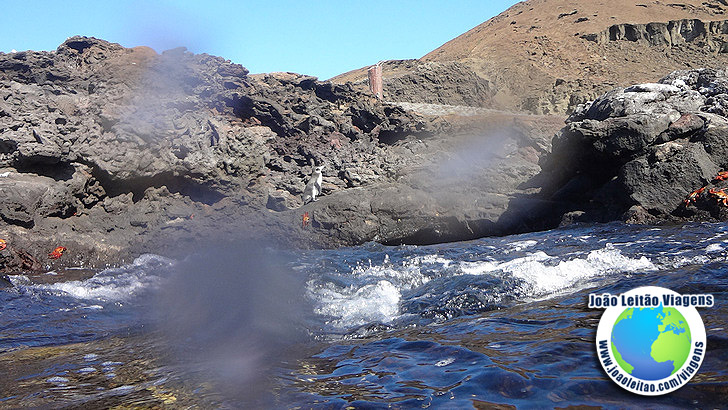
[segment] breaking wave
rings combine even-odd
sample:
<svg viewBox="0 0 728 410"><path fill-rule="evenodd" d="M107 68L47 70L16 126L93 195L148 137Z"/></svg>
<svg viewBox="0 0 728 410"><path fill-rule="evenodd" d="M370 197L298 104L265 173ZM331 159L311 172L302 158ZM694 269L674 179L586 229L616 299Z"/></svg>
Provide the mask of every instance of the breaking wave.
<svg viewBox="0 0 728 410"><path fill-rule="evenodd" d="M658 267L646 257L627 256L610 244L577 256L571 254L552 256L541 250L526 252L538 244L535 240L515 241L499 251L491 246L478 247L474 260L458 261L436 254L408 256L385 254L380 264L358 262L348 272L323 275L308 281L308 295L317 303L315 312L327 318L327 324L339 329L350 328L373 322L386 324L422 318L439 320L494 309L524 300L547 298L569 289L586 287L596 278L619 274L655 271Z"/></svg>
<svg viewBox="0 0 728 410"><path fill-rule="evenodd" d="M646 257L632 258L625 256L619 250L609 246L589 252L585 257L566 260L551 256L542 251L536 252L528 256L501 263L485 262L461 262L461 269L468 274L475 275L499 272L510 274L514 277L523 280L522 294L532 297L542 297L557 293L578 283L596 277L616 273L627 273L657 270L656 266Z"/></svg>

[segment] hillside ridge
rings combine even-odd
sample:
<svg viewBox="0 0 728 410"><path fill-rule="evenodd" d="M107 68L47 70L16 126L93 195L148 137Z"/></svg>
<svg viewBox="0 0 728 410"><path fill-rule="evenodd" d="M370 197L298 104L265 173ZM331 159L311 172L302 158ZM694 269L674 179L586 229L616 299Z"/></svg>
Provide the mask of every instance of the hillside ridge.
<svg viewBox="0 0 728 410"><path fill-rule="evenodd" d="M613 2L562 0L531 0L518 3L502 13L449 41L417 60L408 60L408 68L398 64L384 62L384 97L393 101L428 102L434 84L440 90L475 88L478 83L488 84L488 93L468 105L527 111L540 114L564 114L612 89L638 83L658 80L668 72L699 67L720 68L728 64L728 39L723 31L728 17L728 2L721 0L690 0L678 2L623 0ZM331 80L338 83L350 82L360 90L366 90L366 72L361 68L335 77ZM457 64L461 76L448 71L453 80L430 70L433 62L444 66ZM462 103L441 98L440 103L457 105Z"/></svg>

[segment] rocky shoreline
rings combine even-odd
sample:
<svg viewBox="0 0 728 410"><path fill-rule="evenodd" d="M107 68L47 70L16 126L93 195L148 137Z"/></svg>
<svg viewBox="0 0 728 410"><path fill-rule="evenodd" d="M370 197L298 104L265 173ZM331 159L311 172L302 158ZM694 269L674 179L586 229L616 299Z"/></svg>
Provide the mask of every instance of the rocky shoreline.
<svg viewBox="0 0 728 410"><path fill-rule="evenodd" d="M194 249L202 241L257 237L298 248L333 247L376 241L387 243L428 243L509 232L507 224L488 227L503 213L515 187L538 172L537 158L549 149L549 138L559 126L560 118L496 113L478 116L424 116L384 102L352 88L293 73L250 75L244 67L217 57L174 49L158 55L146 47L127 48L93 38L73 37L51 52L22 52L0 55L0 234L9 246L0 252L0 270L10 272L55 269L65 266L97 267L128 261L139 253L156 252L175 257ZM324 165L323 198L302 208L301 193L313 165ZM475 178L478 171L491 175L493 182L481 184L481 191L469 190L460 179ZM59 245L69 249L60 259L49 259L47 254ZM464 154L470 168L436 169L459 161ZM495 148L492 154L472 156L473 148ZM509 174L489 169L494 160L505 165ZM302 225L303 213L310 212L310 226ZM483 190L492 195L491 199L480 199Z"/></svg>
<svg viewBox="0 0 728 410"><path fill-rule="evenodd" d="M217 57L174 49L159 55L147 47L127 48L93 38L73 37L53 52L0 53L0 237L8 243L0 253L0 271L13 273L57 269L69 266L98 267L127 262L145 252L179 258L210 242L255 239L293 248L339 247L374 241L386 244L427 244L546 229L573 222L621 220L644 223L726 219L723 207L710 200L681 207L686 195L710 182L717 172L728 167L725 144L728 133L728 83L724 72L709 69L675 72L657 83L617 89L576 110L563 128L563 118L444 106L439 114L435 104L388 104L348 84L335 84L292 73L250 75L244 67ZM313 166L324 166L323 197L304 206L300 196ZM58 245L68 249L58 260L46 256Z"/></svg>

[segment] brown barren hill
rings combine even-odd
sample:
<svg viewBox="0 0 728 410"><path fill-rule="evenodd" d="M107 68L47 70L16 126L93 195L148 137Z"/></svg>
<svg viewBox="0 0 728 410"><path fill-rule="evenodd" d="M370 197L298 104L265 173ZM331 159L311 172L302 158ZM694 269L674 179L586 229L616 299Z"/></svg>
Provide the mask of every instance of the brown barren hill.
<svg viewBox="0 0 728 410"><path fill-rule="evenodd" d="M570 0L529 0L515 5L504 12L443 45L418 60L384 62L385 98L397 101L426 102L461 105L471 105L560 114L615 87L644 82L655 81L673 70L702 67L724 67L728 62L728 0L678 0L674 1L638 0L587 1ZM333 78L339 82L352 82L366 88L366 70L356 70Z"/></svg>

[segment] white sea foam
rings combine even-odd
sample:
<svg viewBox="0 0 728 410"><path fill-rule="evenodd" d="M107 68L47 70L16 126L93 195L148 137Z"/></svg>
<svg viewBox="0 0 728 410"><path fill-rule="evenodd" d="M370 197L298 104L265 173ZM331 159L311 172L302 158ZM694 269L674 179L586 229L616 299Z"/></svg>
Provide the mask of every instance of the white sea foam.
<svg viewBox="0 0 728 410"><path fill-rule="evenodd" d="M389 323L399 317L402 293L425 284L436 277L459 275L491 275L520 279L520 285L514 292L524 298L542 298L552 296L567 289L586 285L589 279L614 273L629 273L643 271L653 271L658 268L646 257L631 257L623 255L621 250L610 244L584 254L570 254L566 256L554 257L542 251L535 251L525 256L507 260L498 260L491 257L477 262L468 261L456 262L434 255L411 257L400 263L392 263L387 257L381 265L359 264L353 269L350 277L355 283L348 286L313 279L307 284L309 296L317 302L316 313L331 317L330 324L342 328L351 327L373 322ZM522 249L536 245L536 241L521 241L509 249Z"/></svg>
<svg viewBox="0 0 728 410"><path fill-rule="evenodd" d="M448 357L448 358L441 360L436 363L435 364L436 367L443 367L453 363L455 360L455 358L453 357Z"/></svg>
<svg viewBox="0 0 728 410"><path fill-rule="evenodd" d="M8 275L7 277L11 283L15 286L23 286L27 285L31 283L28 277L24 275Z"/></svg>
<svg viewBox="0 0 728 410"><path fill-rule="evenodd" d="M435 254L431 255L417 256L410 259L410 263L419 265L426 264L441 264L446 269L453 261L439 256Z"/></svg>
<svg viewBox="0 0 728 410"><path fill-rule="evenodd" d="M358 264L352 271L352 275L361 278L379 278L387 280L391 282L401 289L405 290L420 286L432 279L423 273L421 269L423 266L432 267L432 265L439 265L438 267L444 269L448 267L453 261L443 258L437 255L432 255L416 256L406 259L399 264L395 264L391 263L388 255L385 255L385 259L381 265L372 265L370 260L368 264Z"/></svg>
<svg viewBox="0 0 728 410"><path fill-rule="evenodd" d="M338 286L332 283L321 284L315 281L310 281L307 286L310 297L317 302L316 313L335 318L329 323L337 327L351 327L373 322L389 323L399 316L399 305L401 298L401 292L415 288L429 282L432 278L422 271L423 267L440 271L449 267L453 261L434 254L409 257L399 263L393 264L387 255L381 265L372 265L371 261L366 264L357 264L352 270L351 275L360 283L346 287Z"/></svg>
<svg viewBox="0 0 728 410"><path fill-rule="evenodd" d="M48 291L59 292L77 299L104 301L121 301L126 300L143 290L158 287L163 278L152 273L158 269L171 266L175 261L156 255L146 254L136 259L133 263L117 268L110 268L103 271L86 280L62 282L44 285L33 285L28 287Z"/></svg>
<svg viewBox="0 0 728 410"><path fill-rule="evenodd" d="M379 278L400 283L406 288L419 286L430 280L422 274L418 265L410 265L394 266L386 261L383 265L358 265L352 270L352 275L362 278Z"/></svg>
<svg viewBox="0 0 728 410"><path fill-rule="evenodd" d="M708 245L705 249L706 253L713 253L722 251L724 249L722 245L718 243L713 243L715 244Z"/></svg>
<svg viewBox="0 0 728 410"><path fill-rule="evenodd" d="M560 261L555 265L546 265L542 261L534 260L525 261L521 263L508 263L504 270L525 281L530 289L525 289L534 297L544 296L567 288L583 280L612 273L628 273L640 271L652 271L657 269L653 263L646 257L632 258L625 256L617 249L607 247L605 248L591 251L586 257Z"/></svg>
<svg viewBox="0 0 728 410"><path fill-rule="evenodd" d="M356 326L373 322L387 323L394 319L398 314L401 295L400 290L387 280L381 280L374 284L369 284L357 289L350 287L343 290L335 288L331 283L314 291L315 297L322 302L314 311L319 314L336 318L330 323L337 327Z"/></svg>
<svg viewBox="0 0 728 410"><path fill-rule="evenodd" d="M705 255L698 255L694 256L681 256L669 258L663 263L667 269L675 269L680 268L684 266L699 265L703 265L707 264L711 262L711 258ZM690 251L686 251L684 252L676 252L673 254L677 255L679 253L686 253Z"/></svg>
<svg viewBox="0 0 728 410"><path fill-rule="evenodd" d="M656 269L655 265L646 257L632 258L625 256L617 249L607 245L607 247L589 252L585 257L566 260L560 260L541 251L535 252L527 256L504 262L487 261L479 262L461 262L461 269L465 274L478 275L498 272L507 273L524 281L523 290L526 294L532 297L540 297L560 291L586 279L611 273L624 272L649 271Z"/></svg>
<svg viewBox="0 0 728 410"><path fill-rule="evenodd" d="M127 298L140 290L156 284L156 278L142 276L133 274L122 277L97 277L82 281L76 281L52 284L53 285L41 285L39 288L64 292L70 296L79 299L112 301L123 300Z"/></svg>
<svg viewBox="0 0 728 410"><path fill-rule="evenodd" d="M522 241L518 241L507 244L507 248L503 249L505 253L518 252L530 248L534 246L538 243L536 240L524 240Z"/></svg>
<svg viewBox="0 0 728 410"><path fill-rule="evenodd" d="M500 262L493 260L489 260L474 262L460 262L460 269L464 274L473 275L480 275L497 271L507 271L509 267L515 267L521 264L528 263L539 263L554 259L554 258L542 251L538 251L524 257L518 258L505 262Z"/></svg>

